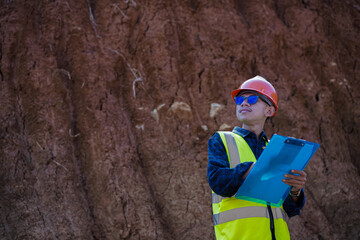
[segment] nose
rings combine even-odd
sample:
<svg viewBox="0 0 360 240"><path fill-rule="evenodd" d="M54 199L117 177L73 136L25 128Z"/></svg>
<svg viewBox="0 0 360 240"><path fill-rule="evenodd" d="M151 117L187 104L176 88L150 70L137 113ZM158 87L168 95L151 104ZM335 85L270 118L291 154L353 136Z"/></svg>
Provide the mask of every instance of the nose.
<svg viewBox="0 0 360 240"><path fill-rule="evenodd" d="M243 102L242 102L240 106L250 106L250 105L247 100L247 98L245 98Z"/></svg>

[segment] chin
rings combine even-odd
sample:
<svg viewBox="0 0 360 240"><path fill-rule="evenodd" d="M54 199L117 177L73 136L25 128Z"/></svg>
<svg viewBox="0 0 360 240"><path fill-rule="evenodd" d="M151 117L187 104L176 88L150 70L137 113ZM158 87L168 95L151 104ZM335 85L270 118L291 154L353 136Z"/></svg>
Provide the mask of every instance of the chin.
<svg viewBox="0 0 360 240"><path fill-rule="evenodd" d="M237 116L237 118L241 123L247 120L246 117L242 116Z"/></svg>

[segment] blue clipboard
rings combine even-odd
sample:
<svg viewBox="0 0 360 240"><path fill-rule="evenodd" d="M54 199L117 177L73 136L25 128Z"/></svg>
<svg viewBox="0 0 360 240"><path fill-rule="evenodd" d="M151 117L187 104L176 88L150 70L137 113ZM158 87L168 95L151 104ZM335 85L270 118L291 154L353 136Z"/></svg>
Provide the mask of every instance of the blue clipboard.
<svg viewBox="0 0 360 240"><path fill-rule="evenodd" d="M273 206L281 206L288 195L290 191L290 186L282 182L284 178L284 174L290 173L292 169L303 170L320 145L316 143L310 142L303 140L274 134L269 143L266 147L247 177L239 189L235 196L237 198L266 204L269 203Z"/></svg>

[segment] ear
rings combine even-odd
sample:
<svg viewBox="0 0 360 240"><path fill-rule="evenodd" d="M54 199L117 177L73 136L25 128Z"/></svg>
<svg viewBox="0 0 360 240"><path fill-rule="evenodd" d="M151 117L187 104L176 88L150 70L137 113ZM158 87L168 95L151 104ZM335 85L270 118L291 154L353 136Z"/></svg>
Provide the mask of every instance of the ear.
<svg viewBox="0 0 360 240"><path fill-rule="evenodd" d="M265 113L265 116L268 117L272 116L275 112L275 107L273 106L268 106Z"/></svg>

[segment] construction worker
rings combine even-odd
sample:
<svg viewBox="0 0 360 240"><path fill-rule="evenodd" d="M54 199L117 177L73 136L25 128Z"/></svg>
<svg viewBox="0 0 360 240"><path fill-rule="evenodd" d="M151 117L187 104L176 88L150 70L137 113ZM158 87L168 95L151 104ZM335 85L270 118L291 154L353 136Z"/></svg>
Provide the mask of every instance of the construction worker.
<svg viewBox="0 0 360 240"><path fill-rule="evenodd" d="M217 132L208 140L208 161L207 176L210 187L213 191L212 195L213 215L216 240L243 239L253 239L257 240L276 239L281 240L290 238L289 232L286 221L288 217L298 215L305 202L305 198L303 188L306 181L306 173L299 170L292 170L290 174L285 174L283 182L292 187L289 195L280 207L274 207L269 205L235 198L234 196L256 162L266 145L268 140L263 130L266 119L274 116L278 109L277 101L278 97L274 88L267 80L259 75L246 81L237 89L232 91L232 97L236 104L236 116L243 127L235 127L232 132ZM237 157L233 157L236 161L230 160L229 144L238 151L233 151Z"/></svg>

